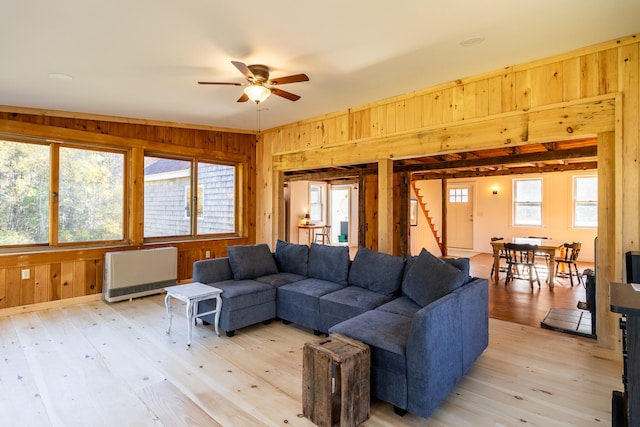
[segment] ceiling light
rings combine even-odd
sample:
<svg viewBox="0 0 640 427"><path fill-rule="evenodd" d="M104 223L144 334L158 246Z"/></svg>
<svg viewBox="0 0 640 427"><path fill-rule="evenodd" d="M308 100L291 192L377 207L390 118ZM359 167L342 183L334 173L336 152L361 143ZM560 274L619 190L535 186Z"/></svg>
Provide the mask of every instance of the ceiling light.
<svg viewBox="0 0 640 427"><path fill-rule="evenodd" d="M460 41L460 46L465 47L469 47L478 45L484 42L485 39L482 37L474 37L476 38L471 38L464 40Z"/></svg>
<svg viewBox="0 0 640 427"><path fill-rule="evenodd" d="M262 102L268 98L271 93L269 89L261 84L256 84L254 85L248 86L244 89L244 93L247 95L250 100L258 104L258 103Z"/></svg>
<svg viewBox="0 0 640 427"><path fill-rule="evenodd" d="M61 73L51 73L47 75L51 78L53 78L63 80L72 80L73 78L72 76L67 74Z"/></svg>

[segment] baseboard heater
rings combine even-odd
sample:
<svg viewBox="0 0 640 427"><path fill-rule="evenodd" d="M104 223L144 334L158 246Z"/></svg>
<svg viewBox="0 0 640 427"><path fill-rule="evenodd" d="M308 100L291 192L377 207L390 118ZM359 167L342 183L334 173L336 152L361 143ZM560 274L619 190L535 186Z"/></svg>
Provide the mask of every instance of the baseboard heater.
<svg viewBox="0 0 640 427"><path fill-rule="evenodd" d="M103 299L109 303L162 292L164 287L176 285L177 281L177 247L165 247L164 248L111 252L105 253L104 277L103 286Z"/></svg>

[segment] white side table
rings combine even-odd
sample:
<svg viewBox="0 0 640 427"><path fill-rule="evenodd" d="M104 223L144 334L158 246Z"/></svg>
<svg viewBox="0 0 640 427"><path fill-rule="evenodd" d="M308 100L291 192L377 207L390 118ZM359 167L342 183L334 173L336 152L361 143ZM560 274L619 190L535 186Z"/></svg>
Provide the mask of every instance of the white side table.
<svg viewBox="0 0 640 427"><path fill-rule="evenodd" d="M191 342L191 337L192 323L196 323L198 318L210 314L215 314L215 321L214 325L215 333L219 336L218 324L222 305L222 301L221 296L222 290L218 288L197 282L189 284L172 286L165 288L166 292L165 303L168 319L168 327L166 333L169 334L172 322L172 315L170 297L175 298L186 303L187 329L187 345L190 346ZM213 310L197 314L198 302L212 298L216 298L216 306Z"/></svg>

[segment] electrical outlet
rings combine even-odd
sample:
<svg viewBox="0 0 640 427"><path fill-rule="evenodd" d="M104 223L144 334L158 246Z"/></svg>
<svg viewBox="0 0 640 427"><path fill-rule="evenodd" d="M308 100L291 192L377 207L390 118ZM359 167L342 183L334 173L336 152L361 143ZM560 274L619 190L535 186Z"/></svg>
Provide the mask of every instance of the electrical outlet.
<svg viewBox="0 0 640 427"><path fill-rule="evenodd" d="M30 269L23 269L22 268L21 273L22 280L26 280L30 279Z"/></svg>
<svg viewBox="0 0 640 427"><path fill-rule="evenodd" d="M211 251L207 250L205 253L205 257L208 258L210 258L211 254Z"/></svg>

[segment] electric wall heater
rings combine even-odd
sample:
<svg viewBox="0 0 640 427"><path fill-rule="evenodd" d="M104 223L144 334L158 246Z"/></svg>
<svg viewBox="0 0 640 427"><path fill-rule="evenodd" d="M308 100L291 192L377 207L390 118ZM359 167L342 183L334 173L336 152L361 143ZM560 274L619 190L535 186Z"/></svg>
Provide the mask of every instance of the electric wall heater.
<svg viewBox="0 0 640 427"><path fill-rule="evenodd" d="M164 248L111 252L105 253L103 292L103 299L108 302L113 302L162 292L164 287L176 285L177 279L177 248L173 247Z"/></svg>

